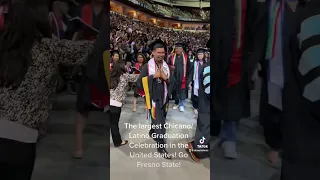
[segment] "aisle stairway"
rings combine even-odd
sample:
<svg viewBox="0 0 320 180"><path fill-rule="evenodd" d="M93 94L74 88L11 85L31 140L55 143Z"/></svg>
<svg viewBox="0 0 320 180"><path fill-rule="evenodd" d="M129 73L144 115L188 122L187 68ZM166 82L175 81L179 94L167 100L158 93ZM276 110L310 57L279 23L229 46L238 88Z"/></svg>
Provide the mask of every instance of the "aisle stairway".
<svg viewBox="0 0 320 180"><path fill-rule="evenodd" d="M75 109L76 95L60 94L52 97L53 109L47 122L47 135L38 143L36 160L32 180L92 180L105 180L109 178L109 154L110 150L108 124L108 115L100 112L92 112L86 123L86 128L84 132L85 153L83 160L78 160L72 159L72 153L74 149L74 125L76 113Z"/></svg>

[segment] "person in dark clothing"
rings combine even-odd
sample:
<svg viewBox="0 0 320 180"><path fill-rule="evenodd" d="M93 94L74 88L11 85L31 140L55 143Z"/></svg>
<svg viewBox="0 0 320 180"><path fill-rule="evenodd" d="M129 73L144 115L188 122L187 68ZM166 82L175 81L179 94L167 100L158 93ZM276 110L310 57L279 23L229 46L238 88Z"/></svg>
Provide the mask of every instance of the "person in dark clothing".
<svg viewBox="0 0 320 180"><path fill-rule="evenodd" d="M249 64L248 58L253 46L253 37L255 36L256 26L262 15L259 9L263 4L255 0L225 0L223 1L213 1L211 5L212 9L212 16L211 23L214 27L211 33L212 54L211 55L213 75L212 76L214 84L212 97L213 105L212 109L215 111L215 117L213 121L223 121L220 134L221 142L221 146L224 150L224 154L226 158L234 159L237 158L236 144L237 138L236 132L237 128L237 122L243 117L243 111L242 107L245 101L246 88L251 80L249 81L247 77L253 72L253 65ZM224 16L223 20L220 19Z"/></svg>
<svg viewBox="0 0 320 180"><path fill-rule="evenodd" d="M185 99L187 99L188 91L187 83L189 64L188 56L184 51L184 44L180 43L175 43L174 53L169 57L168 64L173 72L173 74L175 81L174 90L175 98L174 96L175 101L175 105L172 109L178 109L178 107L181 112L184 112L184 107Z"/></svg>
<svg viewBox="0 0 320 180"><path fill-rule="evenodd" d="M143 66L148 62L148 61L145 56L141 53L138 53L137 61L134 68L134 74L140 74L141 71ZM133 112L136 112L136 109L137 99L140 95L140 97L144 97L145 95L144 91L143 90L143 89L137 87L139 86L135 85L134 94L133 108Z"/></svg>
<svg viewBox="0 0 320 180"><path fill-rule="evenodd" d="M209 152L210 140L210 85L210 65L211 64L207 63L200 67L199 86L199 97L198 101L199 105L197 121L197 126L195 136L195 138L193 142L188 143L188 147L187 151L192 159L197 162L206 157L210 156Z"/></svg>
<svg viewBox="0 0 320 180"><path fill-rule="evenodd" d="M307 2L301 0L295 14L291 19L296 23L286 26L290 36L287 37L289 42L287 48L284 49L284 54L286 57L284 62L285 66L285 75L286 79L283 90L283 114L284 118L282 136L283 154L281 180L301 180L305 179L312 180L318 180L320 176L320 110L320 66L319 62L320 48L320 0L311 0Z"/></svg>
<svg viewBox="0 0 320 180"><path fill-rule="evenodd" d="M191 63L192 62L195 60L195 56L194 56L192 51L190 49L188 52L188 57Z"/></svg>
<svg viewBox="0 0 320 180"><path fill-rule="evenodd" d="M290 27L291 21L295 8L292 9L294 1L282 0L278 0L276 1L267 1L265 8L265 18L262 17L260 31L258 36L256 36L257 40L256 49L253 50L257 52L262 52L260 61L262 82L260 102L260 122L263 127L266 144L270 147L271 150L268 154L268 159L272 166L279 166L279 152L282 148L282 134L283 112L282 97L285 78L285 63L283 63L287 57L284 53L285 48L289 45L288 38L284 38L291 33L284 26ZM271 22L270 19L274 19Z"/></svg>
<svg viewBox="0 0 320 180"><path fill-rule="evenodd" d="M192 93L191 95L191 99L195 114L198 115L198 108L199 102L198 104L199 98L199 93L198 93L200 86L200 78L201 70L202 70L205 63L204 57L205 49L201 48L197 50L197 56L194 62L193 60L191 61L190 59L190 65L188 79L188 83Z"/></svg>
<svg viewBox="0 0 320 180"><path fill-rule="evenodd" d="M70 25L69 19L72 17L69 17L68 12L69 8L68 4L68 0L56 0L52 2L52 12L49 13L49 19L53 34L59 39L70 39L72 38L68 38L68 34L67 32L69 23Z"/></svg>
<svg viewBox="0 0 320 180"><path fill-rule="evenodd" d="M168 111L169 103L171 80L170 75L170 71L169 67L165 61L165 56L166 44L162 41L158 39L150 45L150 49L153 49L153 54L154 58L150 59L143 67L139 78L137 82L138 87L144 89L148 111L148 116L151 121L152 127L149 132L150 137L152 137L156 142L156 147L159 154L163 157L167 159L171 159L173 157L166 150L168 146L165 140L165 132L166 130L164 126L166 122L166 116Z"/></svg>
<svg viewBox="0 0 320 180"><path fill-rule="evenodd" d="M52 39L52 34L48 18L48 8L46 2L41 0L23 1L0 0L0 168L1 180L31 180L36 157L37 141L39 134L39 130L48 118L52 109L52 103L50 100L54 92L56 85L54 78L56 74L58 64L71 65L80 65L86 63L86 57L91 50L93 42L87 41L72 42L74 41Z"/></svg>
<svg viewBox="0 0 320 180"><path fill-rule="evenodd" d="M96 29L99 31L102 25L101 22L102 22L105 15L107 15L108 12L105 4L105 0L91 0L91 2L87 3L84 4L81 9L81 13L80 16L84 22ZM78 39L79 38L90 39L94 39L97 38L88 33L90 32L86 32L81 29L78 33L79 35Z"/></svg>
<svg viewBox="0 0 320 180"><path fill-rule="evenodd" d="M89 112L94 109L101 111L106 111L110 103L110 92L108 86L106 75L106 71L109 71L108 65L110 65L110 60L107 63L104 59L105 56L109 60L111 55L105 55L111 53L106 53L106 50L109 50L109 44L110 46L108 29L109 24L107 14L106 14L100 23L102 26L99 34L95 42L95 46L92 52L88 58L89 59L88 63L85 67L77 98L76 108L77 108L75 140L75 150L73 156L75 158L83 158L83 133L85 120L88 119Z"/></svg>

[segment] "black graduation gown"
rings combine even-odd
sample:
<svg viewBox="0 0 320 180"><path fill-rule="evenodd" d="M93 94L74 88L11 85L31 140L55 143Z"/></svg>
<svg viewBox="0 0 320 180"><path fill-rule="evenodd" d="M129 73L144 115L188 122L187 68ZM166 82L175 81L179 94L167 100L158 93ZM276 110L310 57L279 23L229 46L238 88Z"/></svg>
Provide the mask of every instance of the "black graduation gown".
<svg viewBox="0 0 320 180"><path fill-rule="evenodd" d="M210 65L203 65L199 71L200 71L199 84L199 106L198 113L197 126L195 135L195 139L193 143L193 149L199 149L206 150L208 151L199 152L195 152L196 156L199 158L204 158L209 156L209 154L210 134L210 93L205 93L205 88L210 88L210 82L204 82L204 78L209 77L210 79L210 72L204 71L206 67L210 69ZM198 145L203 145L208 146L203 148L198 148ZM200 142L200 141L203 137L205 138L204 142Z"/></svg>
<svg viewBox="0 0 320 180"><path fill-rule="evenodd" d="M304 8L298 7L295 14L296 15L297 23L290 26L290 29L296 30L289 38L290 43L285 53L287 57L285 60L286 69L285 73L286 77L286 82L284 87L283 100L283 112L284 116L283 131L283 157L282 180L301 180L305 179L312 180L318 180L320 176L320 100L312 101L308 100L303 94L307 85L320 77L320 66L314 66L306 75L302 75L299 70L299 63L303 62L300 56L313 46L320 44L320 33L303 40L300 49L300 44L296 35L306 33L305 29L300 29L302 22L306 22L305 19L316 20L310 25L319 24L320 20L315 16L320 14L320 2L309 1ZM319 32L319 26L308 27L318 31L308 31L311 32ZM308 58L313 57L319 58L319 52L315 55L310 53ZM318 93L313 94L318 96Z"/></svg>
<svg viewBox="0 0 320 180"><path fill-rule="evenodd" d="M102 26L99 34L93 46L94 46L92 51L89 56L85 69L84 75L81 83L80 84L79 91L77 97L77 111L82 112L89 111L92 106L90 91L90 84L95 85L101 92L105 92L110 93L109 90L105 72L104 64L103 59L103 55L106 50L109 49L110 44L109 31L109 19L106 15L103 19Z"/></svg>
<svg viewBox="0 0 320 180"><path fill-rule="evenodd" d="M260 103L260 109L259 122L263 125L264 129L264 134L267 144L273 149L278 150L282 147L281 138L281 122L283 118L282 114L282 110L279 109L270 105L268 101L268 89L269 65L269 60L266 60L265 57L267 47L268 39L268 35L269 23L268 19L269 15L268 3L266 3L264 11L266 13L260 22L261 27L260 25L259 29L258 36L256 36L256 43L255 48L253 53L260 52L260 56L259 61L261 65L262 69L260 74L262 82L261 88ZM294 15L287 3L285 3L284 12L284 17L282 46L283 52L286 52L290 42L288 38L292 32L292 20L294 20ZM289 58L287 53L283 53L283 61ZM286 69L286 65L284 62L284 72Z"/></svg>
<svg viewBox="0 0 320 180"><path fill-rule="evenodd" d="M176 58L175 63L176 64L172 64L171 60L172 56L169 57L168 65L170 66L174 66L175 68L173 71L174 81L174 85L173 89L174 93L177 97L179 99L183 100L187 99L188 95L188 86L187 82L188 78L189 61L188 56L187 59L186 80L186 87L183 89L181 89L181 85L184 71L183 59L183 55L182 53L181 58Z"/></svg>
<svg viewBox="0 0 320 180"><path fill-rule="evenodd" d="M166 121L166 117L168 109L169 103L169 96L170 98L169 90L171 85L167 84L168 93L166 98L166 102L164 105L163 101L165 97L164 96L164 86L163 82L159 83L157 79L154 79L152 75L150 76L149 77L148 70L148 63L143 66L143 67L139 77L137 81L137 86L140 88L144 89L143 80L141 80L145 77L148 77L147 82L149 90L149 92L145 92L147 99L148 95L147 94L151 95L149 100L146 99L146 101L150 101L151 107L152 105L151 101L153 100L155 103L156 108L155 109L155 117L154 119L152 115L147 115L151 117L151 124L157 126L161 125L162 128L158 128L152 129L151 128L150 133L152 133L164 135L165 133L164 125ZM164 143L164 139L159 138L161 139L153 139L157 142L160 143ZM150 113L154 113L151 111L150 109Z"/></svg>
<svg viewBox="0 0 320 180"><path fill-rule="evenodd" d="M251 76L257 62L257 60L249 61L249 57L254 60L258 54L251 54L253 48L254 40L259 22L264 13L260 11L261 6L263 7L264 3L261 3L256 0L247 0L247 8L243 54L242 65L242 81L240 84L238 89L227 90L230 62L233 51L233 47L235 36L235 9L234 0L213 0L211 6L211 24L213 24L214 28L212 28L210 45L211 45L212 76L214 84L212 91L212 106L215 110L216 114L221 118L213 118L216 120L238 120L243 116L243 112L240 108L248 99L244 98L252 85ZM241 98L239 102L233 102L232 94L236 93L241 93L236 95L236 96Z"/></svg>
<svg viewBox="0 0 320 180"><path fill-rule="evenodd" d="M195 61L191 62L191 61L189 62L188 79L187 83L189 86L190 82L192 87L191 92L191 99L194 94L194 79L193 81L194 71ZM199 66L198 72L199 82L200 84L200 75L202 71L205 64L205 62L203 62L203 64Z"/></svg>

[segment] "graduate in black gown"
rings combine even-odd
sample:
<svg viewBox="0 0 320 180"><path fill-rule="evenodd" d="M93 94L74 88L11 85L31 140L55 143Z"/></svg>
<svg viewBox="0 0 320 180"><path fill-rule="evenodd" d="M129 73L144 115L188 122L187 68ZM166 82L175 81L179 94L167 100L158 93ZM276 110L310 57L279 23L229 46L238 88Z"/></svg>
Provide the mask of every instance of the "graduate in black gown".
<svg viewBox="0 0 320 180"><path fill-rule="evenodd" d="M107 13L101 22L102 26L99 34L95 42L93 50L87 58L89 59L84 72L77 96L76 108L77 110L76 122L75 143L75 150L73 156L75 158L83 158L83 133L85 121L88 119L89 113L91 110L95 109L100 111L104 111L108 109L110 98L110 93L108 85L107 77L110 72L109 67L110 61L109 44L110 46L109 37L109 19ZM100 100L102 105L97 108L93 104L96 99L93 95L98 95L92 92L92 85L96 86L95 90L101 94L104 98ZM108 115L105 116L108 117Z"/></svg>
<svg viewBox="0 0 320 180"><path fill-rule="evenodd" d="M223 121L220 134L221 142L221 147L223 148L225 157L233 159L237 158L236 144L237 138L236 130L238 121L243 117L243 106L246 100L245 98L248 90L248 86L252 84L250 75L254 70L254 65L249 64L248 58L253 47L253 39L255 35L257 25L263 13L259 9L259 7L265 5L256 0L226 0L220 1L216 0L211 2L211 12L212 14L211 23L213 27L211 34L211 46L212 50L211 59L213 74L212 78L214 83L212 98L213 103L214 117L213 121Z"/></svg>
<svg viewBox="0 0 320 180"><path fill-rule="evenodd" d="M209 152L210 142L210 103L211 105L210 96L210 65L211 64L207 63L200 67L199 80L199 88L198 92L199 96L198 101L198 110L197 127L195 135L195 138L193 142L188 143L188 147L187 151L192 159L197 162L201 159L205 158L210 156Z"/></svg>
<svg viewBox="0 0 320 180"><path fill-rule="evenodd" d="M143 67L137 82L137 86L142 89L143 89L145 93L146 103L148 111L148 117L151 122L152 127L150 130L149 135L156 141L157 145L157 150L164 158L168 159L172 158L166 150L166 143L164 137L166 132L164 126L166 119L166 115L168 111L169 103L171 81L170 78L170 71L169 67L165 61L166 44L161 40L157 40L150 45L150 49L152 49L153 58L148 61Z"/></svg>
<svg viewBox="0 0 320 180"><path fill-rule="evenodd" d="M195 56L194 56L192 51L190 49L188 52L188 57L190 62L193 62L195 60Z"/></svg>
<svg viewBox="0 0 320 180"><path fill-rule="evenodd" d="M286 81L283 92L283 111L284 117L282 137L283 141L283 155L281 180L301 180L305 179L312 180L318 180L320 176L320 87L320 65L319 61L320 51L320 0L310 0L303 6L298 5L294 18L297 22L287 30L295 30L290 37L288 48L283 52L287 57L284 62L285 64L285 73Z"/></svg>
<svg viewBox="0 0 320 180"><path fill-rule="evenodd" d="M285 80L285 75L286 63L283 63L288 56L284 53L290 43L288 38L292 30L291 23L294 18L295 2L291 0L277 0L275 1L267 1L265 8L265 16L261 21L255 45L254 53L260 52L261 58L260 56L261 73L262 81L260 103L260 114L259 118L264 130L264 135L266 143L271 149L268 155L268 159L272 166L279 166L278 156L279 152L282 148L282 128L283 116L282 97ZM251 61L257 60L256 58Z"/></svg>
<svg viewBox="0 0 320 180"><path fill-rule="evenodd" d="M205 54L206 50L202 48L201 48L197 50L196 55L195 61L191 60L190 61L188 80L188 83L191 89L192 94L191 95L191 99L194 110L194 112L197 116L198 112L198 107L199 95L200 79L201 70L202 70L205 63L204 56L204 52Z"/></svg>
<svg viewBox="0 0 320 180"><path fill-rule="evenodd" d="M176 43L174 49L174 53L169 57L168 64L173 72L174 80L174 93L175 105L172 109L177 109L178 107L181 112L185 111L184 110L184 107L185 99L187 99L188 93L187 80L189 64L188 56L184 51L184 44L182 43Z"/></svg>

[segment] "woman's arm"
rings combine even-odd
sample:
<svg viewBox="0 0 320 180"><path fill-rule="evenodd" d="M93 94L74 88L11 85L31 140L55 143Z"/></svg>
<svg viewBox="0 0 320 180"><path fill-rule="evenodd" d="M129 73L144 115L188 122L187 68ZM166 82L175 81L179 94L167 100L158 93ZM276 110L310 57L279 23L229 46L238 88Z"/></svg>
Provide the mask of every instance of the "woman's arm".
<svg viewBox="0 0 320 180"><path fill-rule="evenodd" d="M139 74L126 74L126 78L127 78L129 82L136 82L138 80L139 76Z"/></svg>
<svg viewBox="0 0 320 180"><path fill-rule="evenodd" d="M51 44L53 52L55 55L59 64L68 65L82 65L86 63L87 58L89 54L92 50L94 41L78 41L62 40L58 41L58 40L51 39L52 43Z"/></svg>

